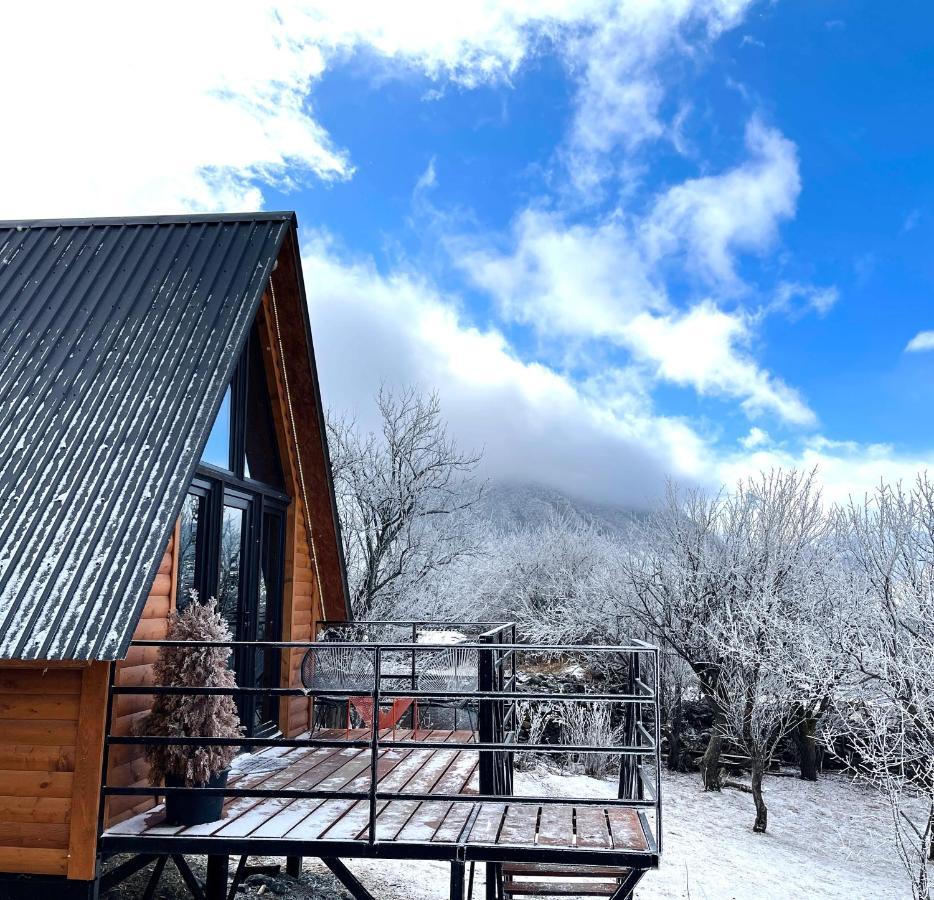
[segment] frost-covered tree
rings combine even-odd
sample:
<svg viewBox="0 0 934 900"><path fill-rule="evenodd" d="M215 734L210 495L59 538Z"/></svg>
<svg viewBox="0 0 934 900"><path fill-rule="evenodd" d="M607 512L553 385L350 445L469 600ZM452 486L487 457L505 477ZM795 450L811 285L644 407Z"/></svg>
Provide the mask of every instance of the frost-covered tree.
<svg viewBox="0 0 934 900"><path fill-rule="evenodd" d="M698 489L683 490L669 483L663 504L643 522L635 547L624 562L623 575L632 595L632 612L651 636L683 659L690 667L702 692L711 704L715 722L709 746L701 765L705 789L719 790L719 756L722 739L722 713L713 703L720 671L717 649L711 640L710 621L719 611L728 593L730 568L727 536L722 533L723 495L711 496Z"/></svg>
<svg viewBox="0 0 934 900"><path fill-rule="evenodd" d="M141 735L237 738L242 732L234 698L228 695L158 694L151 711L141 725ZM234 671L226 665L231 650L226 647L167 647L161 647L154 668L155 683L161 686L230 688L236 686ZM238 752L235 746L214 746L148 745L146 753L150 768L149 778L154 785L161 784L167 774L183 779L188 786L203 785L227 767ZM175 641L228 642L232 640L230 629L219 614L214 598L204 603L198 602L197 594L193 590L191 600L180 614L172 613L167 640Z"/></svg>
<svg viewBox="0 0 934 900"><path fill-rule="evenodd" d="M622 551L617 539L579 517L556 513L544 521L507 529L490 530L482 547L485 563L471 568L472 585L459 588L482 603L486 615L516 621L521 638L534 643L576 643L603 642L620 637L620 563Z"/></svg>
<svg viewBox="0 0 934 900"><path fill-rule="evenodd" d="M701 765L705 789L719 789L719 751L724 737L741 747L750 758L756 814L755 831L767 829L767 810L762 792L762 776L779 742L804 715L814 715L830 689L822 679L824 667L804 666L795 637L800 630L818 631L824 596L818 589L826 563L824 551L833 520L823 508L814 475L776 470L740 483L734 491L710 496L699 490L682 491L670 486L665 505L647 521L639 548L628 559L625 571L634 596L634 612L652 635L676 652L691 668L715 718L709 745Z"/></svg>
<svg viewBox="0 0 934 900"><path fill-rule="evenodd" d="M878 788L890 803L896 847L910 877L914 900L929 900L932 893L930 865L934 819L934 485L925 473L910 487L882 485L863 502L851 502L846 511L849 563L862 578L861 607L852 619L859 634L852 651L853 675L835 695L835 718L824 731L831 746L841 737L852 750L856 774Z"/></svg>
<svg viewBox="0 0 934 900"><path fill-rule="evenodd" d="M482 490L473 479L480 455L462 452L447 432L437 394L424 395L412 387L397 393L383 386L375 398L381 419L380 433L362 432L353 421L329 414L327 426L336 496L339 510L354 614L360 619L395 615L407 596L449 565L476 552L476 542L466 516L479 499Z"/></svg>

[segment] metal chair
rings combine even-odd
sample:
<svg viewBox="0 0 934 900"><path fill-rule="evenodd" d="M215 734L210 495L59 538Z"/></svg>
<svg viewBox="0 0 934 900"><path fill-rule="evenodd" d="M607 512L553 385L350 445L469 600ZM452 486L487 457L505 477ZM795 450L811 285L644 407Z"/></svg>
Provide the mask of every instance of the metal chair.
<svg viewBox="0 0 934 900"><path fill-rule="evenodd" d="M419 671L417 684L419 691L442 693L476 691L478 687L479 659L477 650L453 646L427 655ZM449 697L423 698L423 706L453 710L453 727L457 731L458 711L467 712L468 725L472 730L475 726L475 714L469 698Z"/></svg>
<svg viewBox="0 0 934 900"><path fill-rule="evenodd" d="M316 692L315 699L326 704L347 704L346 727L349 731L352 726L352 711L357 713L363 727L371 728L373 719L373 692L375 681L375 669L372 650L345 643L335 643L309 648L302 661L301 674L303 686L307 690ZM413 698L394 698L388 709L380 709L378 717L378 728L395 728L401 718L413 704ZM338 696L316 693L328 691L359 691L359 694L349 694Z"/></svg>

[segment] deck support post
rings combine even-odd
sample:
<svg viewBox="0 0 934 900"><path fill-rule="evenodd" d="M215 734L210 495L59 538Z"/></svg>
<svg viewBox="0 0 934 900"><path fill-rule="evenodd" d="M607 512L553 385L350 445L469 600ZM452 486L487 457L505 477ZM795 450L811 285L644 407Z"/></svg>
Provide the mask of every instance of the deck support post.
<svg viewBox="0 0 934 900"><path fill-rule="evenodd" d="M634 900L635 896L634 891L635 887L641 879L645 870L631 869L622 881L617 889L612 895L610 900Z"/></svg>
<svg viewBox="0 0 934 900"><path fill-rule="evenodd" d="M228 875L229 859L227 855L212 854L207 857L207 875L205 887L205 900L226 900L228 884Z"/></svg>
<svg viewBox="0 0 934 900"><path fill-rule="evenodd" d="M376 900L347 867L340 858L333 857L321 857L321 861L326 865L340 882L356 900Z"/></svg>
<svg viewBox="0 0 934 900"><path fill-rule="evenodd" d="M465 874L465 863L462 859L452 860L451 866L450 889L450 900L464 900Z"/></svg>
<svg viewBox="0 0 934 900"><path fill-rule="evenodd" d="M302 872L303 864L303 856L288 856L286 859L286 873L293 878L298 878Z"/></svg>

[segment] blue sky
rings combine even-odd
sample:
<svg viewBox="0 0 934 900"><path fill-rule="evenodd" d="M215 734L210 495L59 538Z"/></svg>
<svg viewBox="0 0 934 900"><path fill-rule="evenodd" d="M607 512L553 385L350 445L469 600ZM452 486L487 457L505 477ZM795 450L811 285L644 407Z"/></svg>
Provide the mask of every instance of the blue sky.
<svg viewBox="0 0 934 900"><path fill-rule="evenodd" d="M45 55L51 81L24 89L21 149L3 148L2 217L245 208L295 208L299 214L312 316L326 401L369 422L369 398L381 382L436 388L459 440L484 449L490 475L537 480L615 502L640 504L657 491L665 475L715 485L769 465L818 466L829 493L840 498L884 478L905 478L928 464L934 436L927 405L934 369L934 347L932 304L934 213L933 8L924 3L752 2L745 0L508 0L459 5L456 19L443 5L411 1L393 7L323 1L233 10L199 12L181 38L173 23L182 6L141 22L102 6L51 42L39 39L42 12L25 12L0 40L10 77L23 53ZM49 149L69 126L88 137L63 156ZM171 75L158 62L168 55L188 61ZM113 32L123 28L138 36L123 49ZM127 75L118 85L100 77L115 66ZM61 110L50 125L43 108Z"/></svg>

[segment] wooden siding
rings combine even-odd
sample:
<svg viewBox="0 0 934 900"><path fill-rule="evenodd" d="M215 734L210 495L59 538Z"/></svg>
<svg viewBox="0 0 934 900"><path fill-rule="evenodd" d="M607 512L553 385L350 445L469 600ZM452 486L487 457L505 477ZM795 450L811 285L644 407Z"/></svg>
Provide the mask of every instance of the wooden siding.
<svg viewBox="0 0 934 900"><path fill-rule="evenodd" d="M300 502L295 502L295 548L292 554L292 565L288 580L291 584L290 599L284 617L288 635L283 639L297 641L312 641L315 636L315 627L318 620L317 611L320 607L316 583L313 576L313 564L309 556L307 536ZM288 736L293 736L308 729L310 725L311 703L303 697L287 697L280 710L281 729ZM304 654L303 650L292 650L282 656L282 682L291 687L301 686L301 664Z"/></svg>
<svg viewBox="0 0 934 900"><path fill-rule="evenodd" d="M294 436L292 431L282 374L283 370L271 307L271 297L266 293L258 317L258 326L278 445L288 492L293 499L287 513L284 562L282 640L309 641L314 639L316 625L322 609L312 557L312 549L299 479ZM310 702L300 697L284 697L280 703L280 729L288 736L293 736L310 727ZM292 687L301 685L301 662L304 654L300 649L282 653L279 684Z"/></svg>
<svg viewBox="0 0 934 900"><path fill-rule="evenodd" d="M45 668L41 662L28 667L4 664L0 672L0 819L0 871L56 875L67 875L70 825L72 815L78 722L84 666Z"/></svg>
<svg viewBox="0 0 934 900"><path fill-rule="evenodd" d="M37 661L28 663L9 661L0 664L0 872L52 875L88 880L94 877L96 861L96 840L105 708L109 663L94 663Z"/></svg>
<svg viewBox="0 0 934 900"><path fill-rule="evenodd" d="M326 428L314 360L314 353L306 306L298 248L294 233L289 233L284 240L271 279L275 289L279 319L277 363L279 370L285 363L294 413L294 424L300 448L308 508L304 509L304 525L314 537L318 562L317 578L320 582L324 617L330 619L348 618L347 594L336 509L334 505L326 438ZM261 309L267 319L271 309L270 296L264 296Z"/></svg>
<svg viewBox="0 0 934 900"><path fill-rule="evenodd" d="M179 537L179 526L177 525L164 554L141 617L134 633L134 639L160 640L167 636L169 612L175 608L178 560L176 550ZM149 768L142 748L133 746L113 746L109 755L108 783L113 786L149 786L148 777ZM131 648L126 660L116 663L115 683L130 686L148 685L154 683L153 665L158 653L157 648ZM128 735L133 733L151 709L152 695L118 695L114 701L112 731L114 735ZM151 807L155 799L130 796L109 798L106 821L113 823Z"/></svg>

